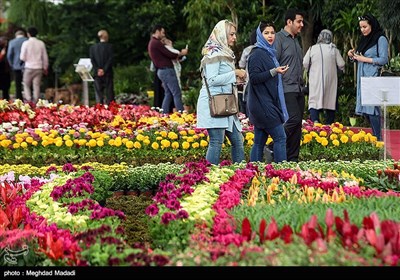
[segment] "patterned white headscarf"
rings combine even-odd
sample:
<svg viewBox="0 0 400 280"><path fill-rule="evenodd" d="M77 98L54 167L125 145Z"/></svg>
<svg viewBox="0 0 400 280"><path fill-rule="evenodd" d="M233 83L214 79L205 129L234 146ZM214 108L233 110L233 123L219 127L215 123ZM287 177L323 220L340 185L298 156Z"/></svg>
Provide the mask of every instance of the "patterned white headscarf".
<svg viewBox="0 0 400 280"><path fill-rule="evenodd" d="M205 64L212 63L219 61L225 61L229 63L234 70L235 68L234 62L235 60L235 56L233 51L228 44L227 37L229 30L230 26L236 26L228 20L222 20L217 23L207 41L202 49L202 53L203 57L200 66L200 71L204 66Z"/></svg>

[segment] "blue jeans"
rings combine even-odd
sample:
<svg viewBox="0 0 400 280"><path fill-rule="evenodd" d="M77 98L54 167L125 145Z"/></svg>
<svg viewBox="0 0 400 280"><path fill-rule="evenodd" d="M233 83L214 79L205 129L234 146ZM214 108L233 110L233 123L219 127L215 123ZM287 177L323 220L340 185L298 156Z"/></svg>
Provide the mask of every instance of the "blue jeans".
<svg viewBox="0 0 400 280"><path fill-rule="evenodd" d="M174 68L163 68L157 70L157 74L162 83L164 90L164 98L162 104L163 113L171 113L170 109L172 100L174 102L174 106L177 110L182 112L184 110L183 105L182 98L182 94Z"/></svg>
<svg viewBox="0 0 400 280"><path fill-rule="evenodd" d="M285 130L283 125L279 125L271 129L260 129L254 126L254 143L250 153L250 161L255 162L259 161L259 162L263 161L264 153L264 148L269 135L271 135L273 142L274 162L281 162L287 160L286 143L286 135Z"/></svg>
<svg viewBox="0 0 400 280"><path fill-rule="evenodd" d="M220 161L220 156L223 143L225 139L225 135L227 136L231 144L231 154L233 163L238 163L245 160L244 151L243 140L243 136L239 130L233 124L233 132L229 132L224 128L211 128L207 129L208 133L210 139L208 149L206 155L206 160L213 164L218 165Z"/></svg>
<svg viewBox="0 0 400 280"><path fill-rule="evenodd" d="M380 114L378 115L374 115L366 114L366 117L367 115L369 121L372 128L372 134L377 137L378 142L379 141L382 141L382 137L381 130L382 127L381 122L381 118Z"/></svg>

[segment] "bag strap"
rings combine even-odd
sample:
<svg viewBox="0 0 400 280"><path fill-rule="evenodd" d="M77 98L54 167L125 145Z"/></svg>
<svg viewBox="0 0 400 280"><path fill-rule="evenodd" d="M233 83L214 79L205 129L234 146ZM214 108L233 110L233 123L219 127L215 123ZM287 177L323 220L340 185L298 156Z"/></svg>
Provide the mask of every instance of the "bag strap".
<svg viewBox="0 0 400 280"><path fill-rule="evenodd" d="M209 97L210 100L211 98L211 96L207 80L205 76L203 70L202 72L202 76L206 86L207 93ZM235 94L234 85L232 82L232 94L236 95Z"/></svg>

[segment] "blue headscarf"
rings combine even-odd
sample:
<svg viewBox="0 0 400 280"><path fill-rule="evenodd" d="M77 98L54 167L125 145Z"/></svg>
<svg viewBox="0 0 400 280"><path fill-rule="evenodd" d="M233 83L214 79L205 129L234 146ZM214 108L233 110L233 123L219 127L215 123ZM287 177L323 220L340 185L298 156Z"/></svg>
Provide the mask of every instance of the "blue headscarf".
<svg viewBox="0 0 400 280"><path fill-rule="evenodd" d="M266 50L269 55L272 59L276 68L280 66L275 54L276 50L273 47L273 46L268 43L263 36L260 29L260 25L259 25L256 32L257 36L257 41L255 45L255 46L260 48ZM282 75L278 73L278 94L285 123L289 118L286 105L285 100L282 81Z"/></svg>

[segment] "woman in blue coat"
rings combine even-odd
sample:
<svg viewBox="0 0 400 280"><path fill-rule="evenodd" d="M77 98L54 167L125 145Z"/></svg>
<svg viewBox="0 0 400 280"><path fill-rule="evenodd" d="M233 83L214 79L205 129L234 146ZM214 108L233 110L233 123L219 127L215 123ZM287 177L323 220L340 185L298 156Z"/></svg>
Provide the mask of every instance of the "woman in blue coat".
<svg viewBox="0 0 400 280"><path fill-rule="evenodd" d="M200 70L202 71L202 75L207 81L211 95L219 93L227 93L232 92L232 84L244 80L246 75L245 71L241 69L235 69L235 56L233 50L229 47L233 46L236 40L236 26L227 20L222 20L217 23L202 50L203 57L201 61ZM219 164L222 146L226 135L231 143L231 147L232 161L236 163L245 160L244 151L242 129L240 121L237 115L225 117L211 117L209 106L209 99L203 77L203 84L199 96L197 104L197 128L206 128L209 136L209 143L206 158L211 164Z"/></svg>
<svg viewBox="0 0 400 280"><path fill-rule="evenodd" d="M364 115L368 120L372 128L373 135L376 136L378 141L382 141L381 130L381 112L379 106L363 106L361 102L361 77L368 77L379 76L380 69L388 62L388 41L383 30L375 17L371 13L363 16L359 17L359 24L362 36L356 50L353 49L349 50L348 55L350 59L357 62L357 87L356 106L355 113L358 115Z"/></svg>
<svg viewBox="0 0 400 280"><path fill-rule="evenodd" d="M281 75L285 73L290 66L280 66L276 58L275 51L273 47L273 43L275 39L275 26L271 23L261 22L257 30L257 42L250 55L248 61L249 83L248 85L249 89L247 99L247 105L249 120L254 126L254 143L250 155L250 161L263 161L264 150L269 134L272 138L273 142L274 162L280 162L287 160L286 145L286 134L283 124L287 121L288 117L284 96Z"/></svg>

